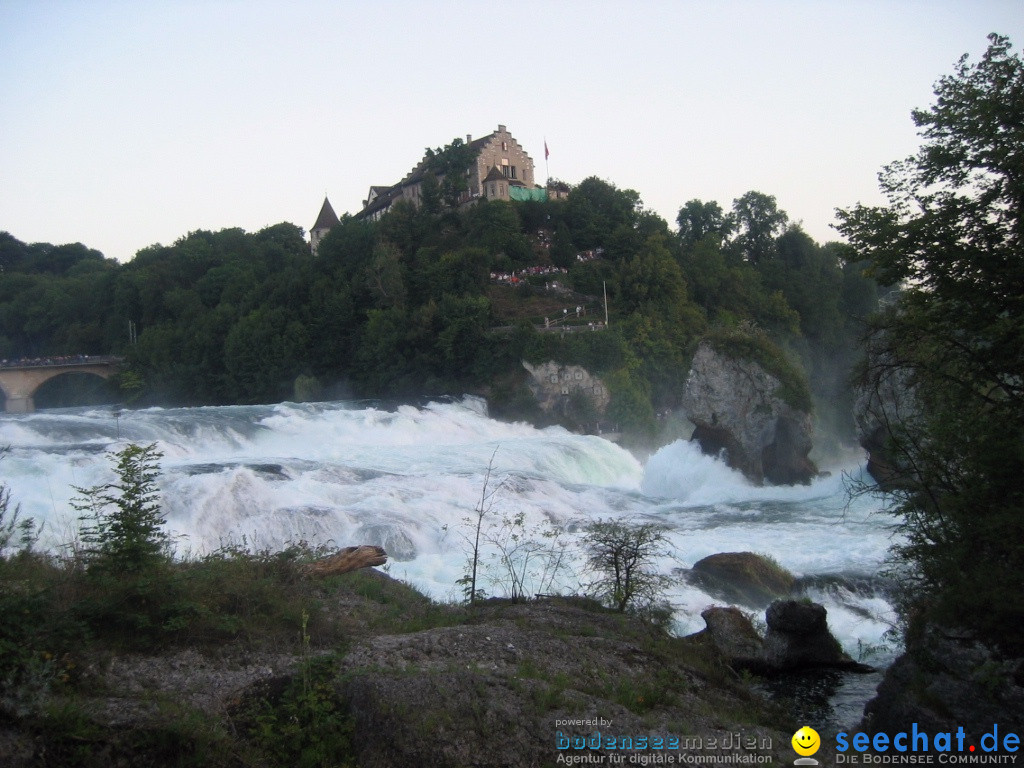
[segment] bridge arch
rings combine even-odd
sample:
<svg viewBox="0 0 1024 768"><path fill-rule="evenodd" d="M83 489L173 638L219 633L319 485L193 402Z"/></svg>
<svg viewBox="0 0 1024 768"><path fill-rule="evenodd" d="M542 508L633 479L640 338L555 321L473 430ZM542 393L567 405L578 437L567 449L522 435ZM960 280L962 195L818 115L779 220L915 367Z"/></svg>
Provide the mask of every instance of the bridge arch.
<svg viewBox="0 0 1024 768"><path fill-rule="evenodd" d="M93 374L107 380L117 371L121 358L87 358L79 361L55 364L50 362L21 364L0 368L0 387L5 397L4 408L7 413L27 413L35 410L34 397L40 386L54 378L69 373Z"/></svg>

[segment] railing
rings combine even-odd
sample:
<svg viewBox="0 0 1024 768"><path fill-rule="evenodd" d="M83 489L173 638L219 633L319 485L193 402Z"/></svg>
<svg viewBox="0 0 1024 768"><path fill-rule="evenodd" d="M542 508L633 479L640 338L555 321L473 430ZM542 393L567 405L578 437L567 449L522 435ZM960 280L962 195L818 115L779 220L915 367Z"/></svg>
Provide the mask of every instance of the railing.
<svg viewBox="0 0 1024 768"><path fill-rule="evenodd" d="M41 367L57 367L112 364L120 364L124 358L110 355L62 355L60 356L46 356L31 358L21 358L10 360L6 359L0 360L0 369L36 368Z"/></svg>

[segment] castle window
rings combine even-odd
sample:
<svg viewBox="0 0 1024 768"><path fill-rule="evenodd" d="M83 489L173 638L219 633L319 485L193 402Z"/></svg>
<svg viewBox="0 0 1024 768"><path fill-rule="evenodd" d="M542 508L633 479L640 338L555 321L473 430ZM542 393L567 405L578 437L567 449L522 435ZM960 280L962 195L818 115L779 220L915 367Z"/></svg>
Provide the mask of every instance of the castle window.
<svg viewBox="0 0 1024 768"><path fill-rule="evenodd" d="M507 148L507 143L506 141L502 141L502 151L507 151L508 147Z"/></svg>

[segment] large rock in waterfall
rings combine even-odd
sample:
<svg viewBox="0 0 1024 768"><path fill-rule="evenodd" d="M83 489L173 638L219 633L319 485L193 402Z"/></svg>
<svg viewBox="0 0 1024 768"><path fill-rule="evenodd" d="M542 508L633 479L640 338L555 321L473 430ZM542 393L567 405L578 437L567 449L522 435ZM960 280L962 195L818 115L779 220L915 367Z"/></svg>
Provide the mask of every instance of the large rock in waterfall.
<svg viewBox="0 0 1024 768"><path fill-rule="evenodd" d="M765 613L767 631L763 640L754 627L749 616L736 607L712 606L701 613L707 625L704 630L689 636L692 641L715 649L725 663L736 669L746 669L761 674L770 675L828 669L862 673L874 671L872 667L857 662L847 655L828 628L826 609L819 604L803 600L780 600L772 603Z"/></svg>
<svg viewBox="0 0 1024 768"><path fill-rule="evenodd" d="M910 379L909 368L899 365L892 353L883 348L884 339L877 339L868 343L866 363L856 388L854 415L859 443L868 453L867 471L882 488L898 485L902 472L898 458L894 455L890 435L919 417L920 412Z"/></svg>
<svg viewBox="0 0 1024 768"><path fill-rule="evenodd" d="M552 360L535 366L523 360L522 364L530 376L527 383L541 410L558 418L565 424L586 430L596 430L608 407L611 395L603 381L581 366L563 364Z"/></svg>
<svg viewBox="0 0 1024 768"><path fill-rule="evenodd" d="M779 378L751 359L729 356L717 350L708 342L702 342L695 354L682 399L683 410L696 427L691 439L697 441L705 453L715 455L724 452L727 463L753 481L780 484L808 483L817 473L817 468L808 457L812 444L813 423L809 411L790 402Z"/></svg>
<svg viewBox="0 0 1024 768"><path fill-rule="evenodd" d="M873 671L873 668L855 661L844 652L840 644L830 631L827 622L827 611L822 605L804 600L780 600L772 603L766 611L767 632L764 639L763 653L766 664L775 670L805 670L811 668L829 668L860 672Z"/></svg>
<svg viewBox="0 0 1024 768"><path fill-rule="evenodd" d="M768 557L749 552L731 552L714 554L697 561L688 575L689 580L717 598L755 608L764 608L775 599L786 596L792 591L795 583L794 576Z"/></svg>

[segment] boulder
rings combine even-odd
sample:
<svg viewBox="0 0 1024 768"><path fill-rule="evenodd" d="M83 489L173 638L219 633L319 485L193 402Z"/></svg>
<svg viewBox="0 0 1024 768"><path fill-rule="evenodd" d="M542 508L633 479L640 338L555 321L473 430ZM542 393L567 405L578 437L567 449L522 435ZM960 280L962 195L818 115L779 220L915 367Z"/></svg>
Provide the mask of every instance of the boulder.
<svg viewBox="0 0 1024 768"><path fill-rule="evenodd" d="M748 616L735 607L712 606L700 613L706 624L706 628L691 636L695 640L708 643L718 651L728 665L736 669L750 669L756 671L764 671L763 642Z"/></svg>
<svg viewBox="0 0 1024 768"><path fill-rule="evenodd" d="M808 601L788 600L777 600L770 605L766 613L767 632L765 636L763 651L765 663L770 668L781 671L803 671L810 668L829 668L863 672L874 671L871 667L856 662L843 651L839 643L828 629L826 609L819 604Z"/></svg>
<svg viewBox="0 0 1024 768"><path fill-rule="evenodd" d="M817 473L817 469L808 456L812 447L813 422L810 413L794 407L780 395L781 381L753 360L734 358L720 352L704 341L698 348L693 360L681 403L686 415L696 426L692 439L699 443L703 452L713 455L724 454L726 462L754 482L780 484L808 483Z"/></svg>
<svg viewBox="0 0 1024 768"><path fill-rule="evenodd" d="M764 608L773 600L790 594L795 581L794 576L767 557L749 552L715 553L696 562L689 574L689 580L717 598L755 608Z"/></svg>
<svg viewBox="0 0 1024 768"><path fill-rule="evenodd" d="M848 656L828 629L826 609L821 605L807 601L786 600L773 602L766 613L768 631L762 640L748 616L737 608L713 606L701 612L707 627L689 638L712 646L719 652L726 663L735 669L747 669L762 675L828 669L865 673L875 671L872 667L856 662Z"/></svg>

